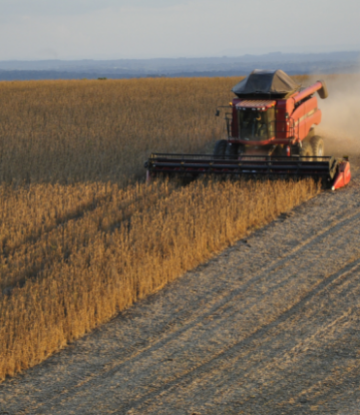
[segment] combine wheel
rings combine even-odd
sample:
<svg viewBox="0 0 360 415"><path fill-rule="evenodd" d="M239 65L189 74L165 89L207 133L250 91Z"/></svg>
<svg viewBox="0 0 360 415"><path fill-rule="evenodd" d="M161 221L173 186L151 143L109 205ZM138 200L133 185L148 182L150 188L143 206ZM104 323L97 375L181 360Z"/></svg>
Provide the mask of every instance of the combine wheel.
<svg viewBox="0 0 360 415"><path fill-rule="evenodd" d="M313 150L311 145L310 142L306 141L307 142L303 142L302 146L300 149L299 153L300 157L304 157L304 156L308 157L312 157L313 155ZM310 161L311 161L311 158L307 159Z"/></svg>
<svg viewBox="0 0 360 415"><path fill-rule="evenodd" d="M227 140L218 140L215 144L213 155L216 157L223 158L225 155L226 150L227 146Z"/></svg>
<svg viewBox="0 0 360 415"><path fill-rule="evenodd" d="M311 141L310 141L314 157L315 156L321 157L324 156L324 144L323 139L319 136L316 136L312 137Z"/></svg>
<svg viewBox="0 0 360 415"><path fill-rule="evenodd" d="M315 129L313 128L311 128L306 138L305 137L305 141L312 141L310 140L314 137L315 133Z"/></svg>
<svg viewBox="0 0 360 415"><path fill-rule="evenodd" d="M238 144L233 144L229 142L228 141L226 148L225 155L227 159L236 159L238 156Z"/></svg>

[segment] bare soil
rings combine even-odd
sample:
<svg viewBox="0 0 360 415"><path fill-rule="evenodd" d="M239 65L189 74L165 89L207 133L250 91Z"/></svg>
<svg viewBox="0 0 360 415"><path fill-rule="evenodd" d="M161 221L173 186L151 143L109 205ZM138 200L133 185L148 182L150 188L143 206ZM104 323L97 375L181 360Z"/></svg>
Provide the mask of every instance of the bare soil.
<svg viewBox="0 0 360 415"><path fill-rule="evenodd" d="M358 414L360 409L360 177L354 159L353 164L354 179L348 187L334 193L327 191L242 240L212 260L190 272L146 300L139 303L104 326L51 357L44 363L0 385L0 414L240 414Z"/></svg>

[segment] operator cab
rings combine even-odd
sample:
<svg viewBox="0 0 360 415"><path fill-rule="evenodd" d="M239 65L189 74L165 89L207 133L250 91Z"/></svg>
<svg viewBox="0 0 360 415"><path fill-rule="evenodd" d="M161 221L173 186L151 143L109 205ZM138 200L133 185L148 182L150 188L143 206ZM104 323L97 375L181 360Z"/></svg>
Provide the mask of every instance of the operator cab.
<svg viewBox="0 0 360 415"><path fill-rule="evenodd" d="M295 94L300 90L301 86L297 83L281 70L272 71L262 70L253 70L250 75L233 87L232 91L238 97L234 101L233 112L232 137L239 140L244 145L253 141L255 146L271 144L271 141L281 135L287 136L288 125L285 119L280 122L276 120L275 107L280 100L286 100Z"/></svg>
<svg viewBox="0 0 360 415"><path fill-rule="evenodd" d="M246 101L242 101L236 104L238 127L239 139L246 141L267 141L273 139L275 136L275 101L262 101L248 100Z"/></svg>

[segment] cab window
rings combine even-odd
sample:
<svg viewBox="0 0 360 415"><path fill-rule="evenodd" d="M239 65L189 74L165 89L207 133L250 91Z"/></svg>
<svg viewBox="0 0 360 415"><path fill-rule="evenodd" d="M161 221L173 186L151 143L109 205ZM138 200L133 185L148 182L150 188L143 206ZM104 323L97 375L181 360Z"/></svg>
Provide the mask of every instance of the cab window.
<svg viewBox="0 0 360 415"><path fill-rule="evenodd" d="M240 109L238 112L239 128L240 138L247 140L257 140L262 141L270 138L275 135L275 108L271 108L266 111L261 111L250 109Z"/></svg>

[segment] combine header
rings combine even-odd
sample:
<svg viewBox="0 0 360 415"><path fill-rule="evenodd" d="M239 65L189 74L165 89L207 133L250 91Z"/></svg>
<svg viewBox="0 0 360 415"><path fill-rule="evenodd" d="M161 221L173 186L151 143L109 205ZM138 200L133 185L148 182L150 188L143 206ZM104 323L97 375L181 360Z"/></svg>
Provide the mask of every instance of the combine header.
<svg viewBox="0 0 360 415"><path fill-rule="evenodd" d="M324 156L324 143L322 138L315 134L314 126L321 122L321 113L314 93L318 92L321 99L327 98L328 92L324 81L320 81L309 87L303 89L281 70L273 72L256 70L232 89L236 96L230 104L231 112L225 115L228 138L216 142L213 155L195 154L190 155L180 154L152 154L145 164L148 180L160 174L194 177L203 174L229 175L237 177L244 175L253 175L271 177L311 177L322 180L324 184L334 190L344 186L351 180L350 165L347 159L337 160L332 157ZM217 109L216 116L221 113Z"/></svg>

